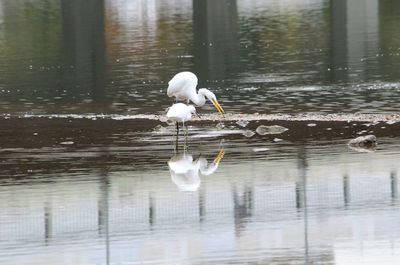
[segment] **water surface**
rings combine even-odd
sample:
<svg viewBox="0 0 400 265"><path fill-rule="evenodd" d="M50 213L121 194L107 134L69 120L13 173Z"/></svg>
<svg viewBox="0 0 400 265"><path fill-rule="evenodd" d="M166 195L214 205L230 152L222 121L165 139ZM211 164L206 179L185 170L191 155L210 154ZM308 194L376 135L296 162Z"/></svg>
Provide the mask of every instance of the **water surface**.
<svg viewBox="0 0 400 265"><path fill-rule="evenodd" d="M125 121L118 121L108 133L97 134L95 127L80 126L85 134L60 134L71 129L64 127L58 131L38 130L35 136L18 141L18 145L11 139L1 151L2 167L0 174L0 202L2 210L0 217L0 264L254 264L398 264L400 232L398 224L400 216L398 170L398 138L381 137L376 152L358 152L347 147L347 138L334 137L324 140L289 140L285 133L274 138L259 136L245 138L238 129L223 133L211 128L192 128L185 148L182 136L176 151L172 127L132 133L125 125ZM43 133L48 133L49 141L34 140ZM96 119L92 125L108 122Z"/></svg>
<svg viewBox="0 0 400 265"><path fill-rule="evenodd" d="M269 1L231 0L132 0L0 0L0 164L0 264L344 264L399 264L400 251L398 162L399 152L398 126L385 123L322 122L312 126L299 122L286 122L289 131L281 135L244 137L243 133L257 124L244 128L237 124L190 124L186 150L181 137L178 150L174 147L173 126L161 126L154 120L133 119L128 115L161 114L172 102L165 94L168 80L178 71L191 70L199 76L199 87L209 87L216 93L225 110L231 113L285 113L289 114L355 112L389 113L398 112L400 87L400 2L393 0L273 0ZM347 140L368 133L377 134L379 144L376 150L352 150L347 147ZM207 114L214 110L209 103L200 112Z"/></svg>
<svg viewBox="0 0 400 265"><path fill-rule="evenodd" d="M114 113L160 113L173 102L165 96L166 84L175 73L185 70L194 71L200 78L200 87L212 87L227 111L240 113L355 112L391 112L399 110L400 49L398 24L400 20L398 1L358 0L348 1L311 0L306 3L296 0L255 2L244 0L204 1L190 0L167 1L49 0L45 1L29 0L13 1L1 0L0 8L0 111L7 113L31 112L36 113L84 113L91 112Z"/></svg>

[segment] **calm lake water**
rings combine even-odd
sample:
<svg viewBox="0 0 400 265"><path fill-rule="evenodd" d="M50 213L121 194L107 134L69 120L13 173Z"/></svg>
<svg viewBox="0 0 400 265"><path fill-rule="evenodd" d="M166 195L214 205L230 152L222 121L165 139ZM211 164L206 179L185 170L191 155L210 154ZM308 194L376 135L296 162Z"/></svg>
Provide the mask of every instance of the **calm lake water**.
<svg viewBox="0 0 400 265"><path fill-rule="evenodd" d="M264 113L331 112L390 112L399 110L400 84L400 13L400 2L396 0L339 0L335 1L321 0L272 0L268 1L232 0L177 0L173 1L161 0L132 1L118 0L0 0L0 111L4 113L71 113L103 112L110 113L148 113L161 112L172 103L165 95L167 83L176 72L190 69L200 77L200 87L213 88L228 112Z"/></svg>
<svg viewBox="0 0 400 265"><path fill-rule="evenodd" d="M77 144L70 140L55 145L45 144L29 148L32 140L26 140L18 147L1 149L2 169L0 173L0 264L230 264L398 264L400 260L400 228L398 224L400 215L398 171L399 139L381 137L378 149L374 152L359 153L346 147L347 139L287 141L272 141L261 137L247 138L230 130L230 136L212 129L192 128L186 151L182 141L175 151L171 132L157 129L152 132L111 134L107 137L102 135L85 144Z"/></svg>
<svg viewBox="0 0 400 265"><path fill-rule="evenodd" d="M159 127L154 121L112 120L109 115L160 114L173 102L165 95L168 80L178 71L190 70L198 75L201 87L211 88L228 113L320 113L355 112L376 113L399 112L400 101L400 0L270 0L266 1L232 0L0 0L0 166L0 265L107 264L371 264L400 264L399 132L384 133L388 124L347 126L320 129L332 135L288 137L293 131L272 137L244 137L242 126L191 125L186 150L181 137L178 150L174 149L173 127ZM359 133L362 126L365 133L379 133L377 150L351 150L345 143ZM212 104L201 108L202 113L214 113Z"/></svg>

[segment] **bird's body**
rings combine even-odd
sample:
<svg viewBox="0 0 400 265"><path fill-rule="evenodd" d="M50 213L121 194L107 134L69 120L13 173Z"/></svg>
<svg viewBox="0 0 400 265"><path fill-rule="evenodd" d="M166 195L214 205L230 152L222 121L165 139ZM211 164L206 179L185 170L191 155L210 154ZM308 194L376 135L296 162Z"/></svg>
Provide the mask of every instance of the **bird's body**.
<svg viewBox="0 0 400 265"><path fill-rule="evenodd" d="M186 102L192 101L195 105L199 106L203 106L206 102L206 98L211 101L217 110L222 114L225 112L218 102L214 93L207 89L203 88L196 91L196 88L198 83L198 79L196 75L192 72L184 71L186 72L181 72L175 75L168 83L167 95L170 97L174 97L178 100L188 101Z"/></svg>
<svg viewBox="0 0 400 265"><path fill-rule="evenodd" d="M196 110L195 110L194 106L181 103L176 103L171 106L168 111L166 117L167 115L168 120L175 122L176 122L177 138L179 134L179 122L182 122L183 127L185 130L185 122L191 120L192 116L192 114L196 114ZM187 130L186 128L186 132L187 134Z"/></svg>
<svg viewBox="0 0 400 265"><path fill-rule="evenodd" d="M194 107L194 106L181 103L176 103L170 107L167 113L167 118L172 121L185 123L185 122L190 120L193 114L197 113Z"/></svg>
<svg viewBox="0 0 400 265"><path fill-rule="evenodd" d="M193 94L196 94L196 88L198 84L198 79L196 75L191 72L181 72L175 75L168 83L167 95L170 97L174 97L178 100L189 101L190 98L193 97ZM205 102L206 101L204 101L203 106Z"/></svg>

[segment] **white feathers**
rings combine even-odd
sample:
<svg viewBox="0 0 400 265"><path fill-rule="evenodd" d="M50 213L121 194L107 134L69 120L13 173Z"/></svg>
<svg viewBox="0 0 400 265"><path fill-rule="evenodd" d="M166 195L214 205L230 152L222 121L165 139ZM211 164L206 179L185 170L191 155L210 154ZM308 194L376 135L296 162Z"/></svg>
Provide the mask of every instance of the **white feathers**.
<svg viewBox="0 0 400 265"><path fill-rule="evenodd" d="M185 122L190 120L193 114L197 113L194 107L194 106L181 103L176 103L170 107L167 113L167 118L172 121L185 123Z"/></svg>
<svg viewBox="0 0 400 265"><path fill-rule="evenodd" d="M190 72L181 72L177 74L168 82L168 87L167 94L169 97L173 97L173 96L177 98L177 100L188 100L193 97L196 96L196 87L198 83L198 79L197 79L196 75Z"/></svg>
<svg viewBox="0 0 400 265"><path fill-rule="evenodd" d="M179 189L183 191L195 191L199 188L201 181L199 175L199 166L197 161L193 161L193 157L189 154L182 155L177 155L171 158L168 164L170 171L172 181L176 184Z"/></svg>
<svg viewBox="0 0 400 265"><path fill-rule="evenodd" d="M171 179L181 191L196 191L200 187L201 181L200 175L205 176L211 175L218 169L219 162L223 155L224 154L220 152L217 157L218 159L214 160L211 164L208 164L207 160L201 157L194 161L192 155L186 153L184 154L179 154L174 156L168 161L168 165L170 170Z"/></svg>
<svg viewBox="0 0 400 265"><path fill-rule="evenodd" d="M196 88L198 83L198 79L195 74L187 71L185 72L181 72L175 75L168 83L167 95L170 97L174 97L178 100L182 100L187 102L192 101L195 105L199 106L203 106L206 102L206 98L211 101L217 110L222 114L225 112L218 102L214 93L209 90L204 88L200 89L197 94Z"/></svg>

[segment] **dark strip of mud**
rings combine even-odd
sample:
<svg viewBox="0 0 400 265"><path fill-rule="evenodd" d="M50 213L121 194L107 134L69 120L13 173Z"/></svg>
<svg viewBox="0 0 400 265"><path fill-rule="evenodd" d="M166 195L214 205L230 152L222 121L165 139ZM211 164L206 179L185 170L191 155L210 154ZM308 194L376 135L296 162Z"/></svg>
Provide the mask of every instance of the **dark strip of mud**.
<svg viewBox="0 0 400 265"><path fill-rule="evenodd" d="M2 168L0 178L33 176L37 174L58 173L70 173L97 170L109 170L116 167L120 170L124 168L141 168L163 166L173 153L175 127L157 119L140 118L122 119L94 116L96 117L23 117L6 117L0 118L0 148ZM347 140L363 135L372 134L376 135L379 141L380 137L400 137L400 122L371 120L286 120L256 119L252 120L218 119L214 120L208 117L200 119L189 122L189 147L200 147L202 155L208 155L212 160L221 146L221 139L225 139L224 144L227 153L225 161L235 156L243 156L251 146L262 146L269 143L275 144L276 138L282 139L284 144L296 144L303 145L335 142L342 141L345 146ZM289 129L280 134L260 135L254 132L261 125L278 125ZM247 137L243 134L247 131L253 132L253 136ZM184 141L181 135L180 142ZM281 152L280 147L276 152Z"/></svg>
<svg viewBox="0 0 400 265"><path fill-rule="evenodd" d="M164 119L156 116L148 117L142 115L128 118L119 117L115 118L95 116L77 118L66 116L57 117L53 116L7 117L0 118L1 131L0 136L0 148L34 148L59 146L63 143L73 142L75 146L106 146L110 145L125 146L134 140L138 146L142 144L140 138L135 139L134 135L143 134L150 138L156 127L168 127L171 136L174 132L174 126L166 123ZM223 117L219 115L207 115L189 122L189 134L198 134L212 130L217 131L216 138L235 139L245 137L242 132L249 130L254 132L259 125L280 125L290 130L280 134L260 135L254 134L253 138L273 139L278 137L289 141L331 139L347 139L367 134L373 134L378 137L398 137L400 133L399 115L348 115L304 116L294 116L278 119L280 115L227 115ZM224 133L225 130L232 130L236 133Z"/></svg>

